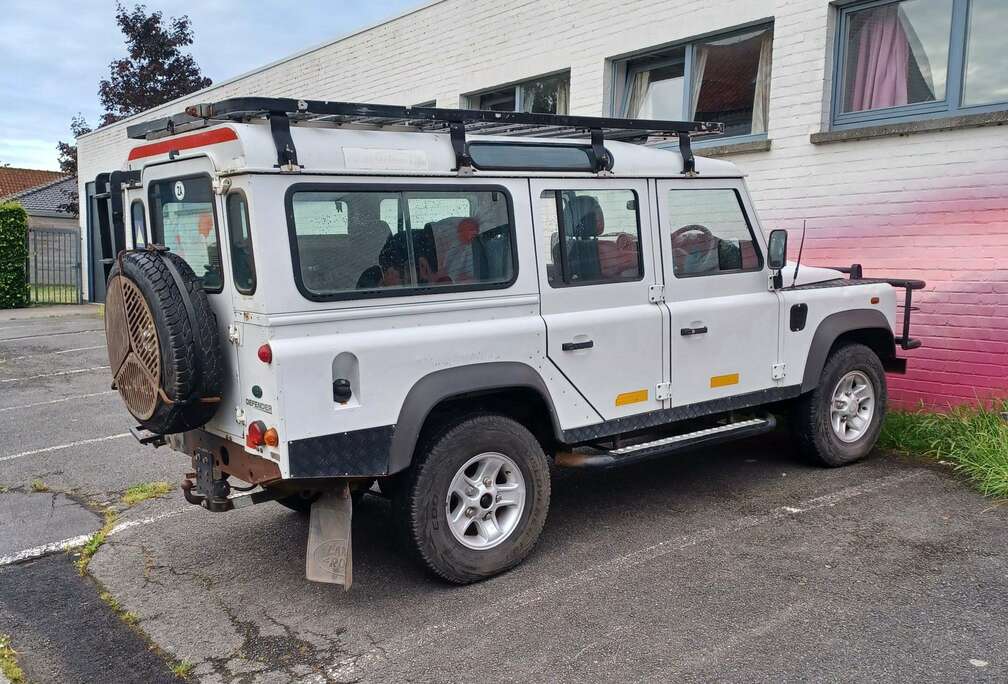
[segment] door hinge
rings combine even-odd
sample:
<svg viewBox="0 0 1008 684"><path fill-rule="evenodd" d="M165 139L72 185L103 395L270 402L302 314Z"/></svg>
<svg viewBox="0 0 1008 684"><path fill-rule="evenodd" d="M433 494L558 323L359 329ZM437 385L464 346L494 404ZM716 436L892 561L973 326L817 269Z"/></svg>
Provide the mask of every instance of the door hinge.
<svg viewBox="0 0 1008 684"><path fill-rule="evenodd" d="M662 401L669 400L671 397L671 383L667 382L661 382L656 385L655 394L655 400Z"/></svg>
<svg viewBox="0 0 1008 684"><path fill-rule="evenodd" d="M233 344L240 345L240 327L236 324L232 324L228 326L227 332L228 336L228 341Z"/></svg>
<svg viewBox="0 0 1008 684"><path fill-rule="evenodd" d="M665 301L664 290L664 286L659 284L649 285L649 299L651 303L659 303Z"/></svg>
<svg viewBox="0 0 1008 684"><path fill-rule="evenodd" d="M222 196L228 192L232 184L231 178L221 178L219 177L212 181L212 187L215 193Z"/></svg>
<svg viewBox="0 0 1008 684"><path fill-rule="evenodd" d="M783 379L786 375L786 363L778 363L772 365L772 380L778 380Z"/></svg>
<svg viewBox="0 0 1008 684"><path fill-rule="evenodd" d="M244 426L246 423L246 415L243 409L239 407L236 407L235 412L235 420L236 424Z"/></svg>

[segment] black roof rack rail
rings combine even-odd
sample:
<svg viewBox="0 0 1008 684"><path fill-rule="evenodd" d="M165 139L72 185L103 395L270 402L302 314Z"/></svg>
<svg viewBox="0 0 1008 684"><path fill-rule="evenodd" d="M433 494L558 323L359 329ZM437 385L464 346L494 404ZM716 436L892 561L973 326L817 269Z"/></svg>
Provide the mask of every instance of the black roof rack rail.
<svg viewBox="0 0 1008 684"><path fill-rule="evenodd" d="M724 123L614 118L481 110L451 109L280 98L244 97L188 106L181 114L127 126L127 136L133 139L152 139L227 121L238 122L268 118L277 150L277 165L281 168L297 168L297 153L290 134L290 123L321 122L336 125L365 125L379 128L404 127L426 132L449 132L456 155L456 169L461 173L471 172L471 164L466 147L466 134L473 134L548 138L565 137L590 137L595 172L608 172L612 161L603 148L605 140L638 140L650 137L674 137L678 139L685 175L696 175L695 164L690 144L690 136L696 134L719 134L724 132Z"/></svg>

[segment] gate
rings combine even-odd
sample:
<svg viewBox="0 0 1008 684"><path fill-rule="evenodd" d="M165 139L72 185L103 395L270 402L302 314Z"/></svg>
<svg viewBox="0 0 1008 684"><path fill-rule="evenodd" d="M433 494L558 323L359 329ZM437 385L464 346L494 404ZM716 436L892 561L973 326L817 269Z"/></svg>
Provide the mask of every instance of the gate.
<svg viewBox="0 0 1008 684"><path fill-rule="evenodd" d="M26 265L28 274L29 290L29 299L32 304L81 304L81 238L79 229L35 228L28 231L29 258Z"/></svg>

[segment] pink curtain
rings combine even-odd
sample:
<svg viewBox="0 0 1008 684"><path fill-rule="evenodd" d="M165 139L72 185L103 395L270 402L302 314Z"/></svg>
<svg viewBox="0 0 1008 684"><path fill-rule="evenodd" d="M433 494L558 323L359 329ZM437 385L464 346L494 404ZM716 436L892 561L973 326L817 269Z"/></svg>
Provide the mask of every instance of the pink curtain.
<svg viewBox="0 0 1008 684"><path fill-rule="evenodd" d="M898 6L885 6L868 12L860 31L855 78L849 111L860 111L908 104L907 78L910 49L906 34L900 20Z"/></svg>

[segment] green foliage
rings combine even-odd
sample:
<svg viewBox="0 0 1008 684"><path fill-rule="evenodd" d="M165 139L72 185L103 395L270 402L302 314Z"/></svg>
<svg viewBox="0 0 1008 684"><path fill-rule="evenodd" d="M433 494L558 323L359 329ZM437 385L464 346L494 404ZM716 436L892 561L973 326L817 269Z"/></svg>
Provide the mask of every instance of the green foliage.
<svg viewBox="0 0 1008 684"><path fill-rule="evenodd" d="M28 305L28 289L26 263L28 257L27 236L27 214L18 203L1 203L0 208L0 309L24 307Z"/></svg>
<svg viewBox="0 0 1008 684"><path fill-rule="evenodd" d="M0 673L12 684L22 684L25 680L24 674L16 661L16 653L10 643L10 638L6 635L0 634Z"/></svg>
<svg viewBox="0 0 1008 684"><path fill-rule="evenodd" d="M879 445L901 451L929 456L951 463L956 470L964 474L986 495L1001 498L1008 497L1008 421L1005 417L1008 412L1008 399L998 404L956 407L947 413L930 413L922 410L914 412L891 412L885 421Z"/></svg>
<svg viewBox="0 0 1008 684"><path fill-rule="evenodd" d="M124 504L131 506L149 499L163 496L171 492L174 488L169 483L161 481L142 483L134 486L127 489L122 498Z"/></svg>

